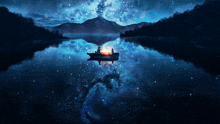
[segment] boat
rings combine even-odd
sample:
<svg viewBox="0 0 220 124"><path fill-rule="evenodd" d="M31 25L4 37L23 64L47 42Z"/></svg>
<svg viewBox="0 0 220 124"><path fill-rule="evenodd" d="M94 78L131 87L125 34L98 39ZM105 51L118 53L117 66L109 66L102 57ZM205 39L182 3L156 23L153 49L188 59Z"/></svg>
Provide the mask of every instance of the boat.
<svg viewBox="0 0 220 124"><path fill-rule="evenodd" d="M101 61L112 61L112 63L115 61L117 61L119 56L119 53L115 53L113 48L112 47L112 52L101 52L101 48L99 46L97 51L94 52L96 53L86 53L90 56L90 60L89 58L88 61L93 60L99 61L99 64L101 64Z"/></svg>

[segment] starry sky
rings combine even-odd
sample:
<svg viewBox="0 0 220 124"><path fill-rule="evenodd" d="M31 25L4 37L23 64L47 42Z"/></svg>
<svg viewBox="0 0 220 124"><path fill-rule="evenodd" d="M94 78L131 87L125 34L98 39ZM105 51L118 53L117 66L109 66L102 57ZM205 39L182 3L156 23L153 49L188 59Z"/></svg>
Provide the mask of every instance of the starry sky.
<svg viewBox="0 0 220 124"><path fill-rule="evenodd" d="M163 18L172 16L176 12L183 12L187 10L193 9L194 5L202 4L205 0L0 0L0 6L6 6L11 12L19 13L26 17L30 17L34 19L36 23L46 26L56 26L63 23L67 22L78 23L82 23L87 20L94 18L98 16L101 16L108 20L113 21L121 25L127 25L142 22L155 22Z"/></svg>

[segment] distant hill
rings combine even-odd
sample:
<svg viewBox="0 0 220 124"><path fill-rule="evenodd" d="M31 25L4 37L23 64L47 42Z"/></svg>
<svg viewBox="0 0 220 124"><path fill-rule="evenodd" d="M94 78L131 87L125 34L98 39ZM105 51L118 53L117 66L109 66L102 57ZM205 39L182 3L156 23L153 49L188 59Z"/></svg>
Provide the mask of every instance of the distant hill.
<svg viewBox="0 0 220 124"><path fill-rule="evenodd" d="M90 19L88 20L83 23L65 23L60 25L56 27L54 27L54 30L58 30L61 33L118 33L133 29L143 27L141 26L147 25L149 24L144 22L142 23L136 24L125 26L118 25L116 22L110 21L107 20L101 17L96 17L98 18Z"/></svg>
<svg viewBox="0 0 220 124"><path fill-rule="evenodd" d="M50 40L60 38L62 38L62 36L57 33L59 32L53 32L53 33L40 27L35 26L34 23L33 19L29 18L25 18L18 14L16 14L9 12L7 8L3 7L0 7L0 44L6 43L6 44L10 42L14 44L26 41L35 40Z"/></svg>
<svg viewBox="0 0 220 124"><path fill-rule="evenodd" d="M144 26L138 29L130 31L126 31L125 33L121 33L120 36L123 37L145 36L154 37L175 37L189 39L202 38L215 39L220 37L220 1L218 0L208 0L202 5L198 5L192 10L191 11L187 11L181 14L177 13L172 16L172 17L165 19L163 19L151 25Z"/></svg>

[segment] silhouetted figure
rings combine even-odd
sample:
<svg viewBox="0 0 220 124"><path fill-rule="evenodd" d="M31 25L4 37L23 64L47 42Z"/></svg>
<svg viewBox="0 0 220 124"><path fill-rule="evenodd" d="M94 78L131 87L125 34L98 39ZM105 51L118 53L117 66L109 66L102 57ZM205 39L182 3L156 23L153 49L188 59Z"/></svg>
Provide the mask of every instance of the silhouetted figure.
<svg viewBox="0 0 220 124"><path fill-rule="evenodd" d="M99 65L101 65L101 61L112 61L113 64L115 60L116 61L117 61L119 56L119 53L115 53L113 47L112 50L112 54L109 54L101 53L101 47L98 47L97 51L94 52L96 53L86 53L90 56L90 60L89 58L88 61L93 60L95 60L99 62Z"/></svg>
<svg viewBox="0 0 220 124"><path fill-rule="evenodd" d="M101 52L101 48L99 46L97 52L99 55Z"/></svg>
<svg viewBox="0 0 220 124"><path fill-rule="evenodd" d="M114 54L114 49L112 47L112 54Z"/></svg>

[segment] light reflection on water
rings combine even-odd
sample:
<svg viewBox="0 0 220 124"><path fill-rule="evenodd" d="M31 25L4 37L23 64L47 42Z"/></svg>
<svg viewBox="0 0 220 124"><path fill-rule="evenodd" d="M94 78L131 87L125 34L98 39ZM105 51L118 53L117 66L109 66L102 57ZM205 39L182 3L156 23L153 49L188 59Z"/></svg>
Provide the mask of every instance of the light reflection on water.
<svg viewBox="0 0 220 124"><path fill-rule="evenodd" d="M167 96L180 95L186 95L190 96L194 94L201 94L218 95L219 81L215 79L220 77L214 77L206 73L201 69L197 69L191 64L180 60L176 61L171 57L149 49L136 44L123 41L118 38L118 39L105 43L101 47L105 50L110 50L114 47L114 51L120 53L119 60L114 62L102 62L102 66L95 61L86 61L90 57L86 53L92 53L97 50L98 46L92 43L88 43L82 39L75 39L64 42L57 47L50 47L42 51L36 52L33 59L24 61L20 64L11 66L7 72L1 72L0 76L3 82L10 82L7 84L2 84L7 87L16 86L20 83L20 89L16 89L11 93L18 94L22 92L26 92L25 101L29 102L36 101L43 97L48 97L52 99L48 102L51 105L50 110L56 113L60 112L61 114L54 114L54 116L65 119L67 118L62 115L63 109L70 109L76 111L81 117L84 122L90 122L88 116L94 119L107 119L108 114L105 111L109 113L114 113L114 111L121 113L120 109L126 110L130 106L122 105L118 105L117 101L126 102L126 99L132 99L136 98L141 99L146 102L150 100L150 97L163 95ZM141 105L131 103L131 106L136 107ZM21 111L29 111L25 109L21 109ZM212 81L212 86L208 84ZM27 92L26 88L27 86L29 90ZM102 106L102 109L96 106ZM136 109L142 110L142 107ZM107 87L112 85L112 88Z"/></svg>

